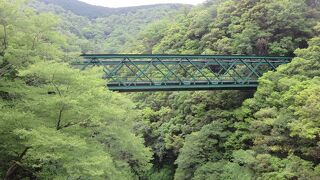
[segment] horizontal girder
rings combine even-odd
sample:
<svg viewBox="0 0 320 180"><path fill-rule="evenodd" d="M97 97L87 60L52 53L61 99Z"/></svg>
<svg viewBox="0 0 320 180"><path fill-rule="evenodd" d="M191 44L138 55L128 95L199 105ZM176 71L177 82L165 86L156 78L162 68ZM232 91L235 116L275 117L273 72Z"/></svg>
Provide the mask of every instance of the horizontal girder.
<svg viewBox="0 0 320 180"><path fill-rule="evenodd" d="M82 56L85 60L79 63L73 65L79 65L83 68L90 66L100 66L104 67L105 77L108 81L107 87L111 90L125 92L148 91L178 91L193 90L242 89L255 89L258 85L258 79L264 73L268 71L275 71L278 66L290 62L292 58L288 57L264 56L222 55L146 55L124 54L91 54Z"/></svg>
<svg viewBox="0 0 320 180"><path fill-rule="evenodd" d="M167 54L84 54L80 56L86 59L117 59L117 58L121 59L125 58L138 59L149 59L153 58L166 59L176 59L180 58L197 59L228 59L226 60L235 59L257 59L261 58L263 59L284 60L292 59L291 57L277 56L257 56L237 55L187 55L181 54L183 55Z"/></svg>

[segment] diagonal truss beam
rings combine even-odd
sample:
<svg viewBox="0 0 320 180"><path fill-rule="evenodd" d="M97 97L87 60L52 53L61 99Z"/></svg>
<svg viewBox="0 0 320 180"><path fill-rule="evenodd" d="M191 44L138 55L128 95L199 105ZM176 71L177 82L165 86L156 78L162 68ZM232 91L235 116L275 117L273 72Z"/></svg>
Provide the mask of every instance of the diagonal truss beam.
<svg viewBox="0 0 320 180"><path fill-rule="evenodd" d="M125 92L148 91L179 91L192 90L237 89L255 89L258 85L258 80L266 71L275 71L278 66L288 63L292 60L292 57L274 56L249 56L235 55L231 56L221 55L154 55L116 54L91 54L82 56L85 60L78 63L73 63L74 66L80 66L83 70L89 66L100 66L104 67L105 77L108 81L107 85L110 90Z"/></svg>

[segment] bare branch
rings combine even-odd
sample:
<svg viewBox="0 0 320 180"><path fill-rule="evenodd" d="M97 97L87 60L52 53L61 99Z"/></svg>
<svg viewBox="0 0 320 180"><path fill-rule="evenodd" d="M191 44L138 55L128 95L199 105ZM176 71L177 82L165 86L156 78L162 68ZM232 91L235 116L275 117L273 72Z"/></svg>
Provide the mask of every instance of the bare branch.
<svg viewBox="0 0 320 180"><path fill-rule="evenodd" d="M20 168L21 168L26 171L30 172L32 174L34 173L32 172L31 171L24 168L23 167L21 163L20 162L26 154L27 152L30 148L31 147L26 147L23 152L19 155L18 160L19 161L13 161L13 164L12 165L8 170L5 177L5 180L9 180L13 178L11 177L16 174L16 171Z"/></svg>
<svg viewBox="0 0 320 180"><path fill-rule="evenodd" d="M61 128L62 115L65 108L65 105L62 105L61 109L59 111L58 122L57 120L56 130L60 130L62 127Z"/></svg>
<svg viewBox="0 0 320 180"><path fill-rule="evenodd" d="M51 83L54 87L58 93L61 98L62 96L62 94L59 88L54 82L54 75L53 73Z"/></svg>
<svg viewBox="0 0 320 180"><path fill-rule="evenodd" d="M90 118L87 119L82 121L76 122L70 122L65 125L59 127L61 128L58 130L62 130L61 129L70 127L84 123L86 123L89 119Z"/></svg>

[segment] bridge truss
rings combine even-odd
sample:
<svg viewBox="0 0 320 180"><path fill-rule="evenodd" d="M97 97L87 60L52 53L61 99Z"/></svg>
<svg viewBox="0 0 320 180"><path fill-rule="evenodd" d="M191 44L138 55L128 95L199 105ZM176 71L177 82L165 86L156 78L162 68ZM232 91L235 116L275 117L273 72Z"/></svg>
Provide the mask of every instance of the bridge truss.
<svg viewBox="0 0 320 180"><path fill-rule="evenodd" d="M124 54L88 54L81 57L85 59L75 65L79 65L84 69L90 66L102 66L105 74L104 77L108 81L107 85L110 90L124 92L151 91L176 91L199 90L219 90L250 89L255 89L258 85L258 80L266 71L275 71L277 67L290 62L292 57L251 56L233 55L229 56L221 55L146 55Z"/></svg>

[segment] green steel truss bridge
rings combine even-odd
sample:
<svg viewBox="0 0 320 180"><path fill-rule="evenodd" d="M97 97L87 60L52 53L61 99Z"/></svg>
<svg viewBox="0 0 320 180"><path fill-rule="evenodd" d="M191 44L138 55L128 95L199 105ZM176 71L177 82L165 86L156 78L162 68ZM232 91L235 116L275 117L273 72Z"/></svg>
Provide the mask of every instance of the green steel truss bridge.
<svg viewBox="0 0 320 180"><path fill-rule="evenodd" d="M157 91L176 91L211 90L227 90L256 89L258 85L258 78L268 71L275 71L278 66L288 63L292 60L292 57L253 56L231 55L161 55L153 55L121 54L86 54L81 56L84 60L79 63L75 63L74 66L79 66L83 69L92 66L102 66L105 74L104 77L108 81L107 85L110 90L122 92Z"/></svg>

